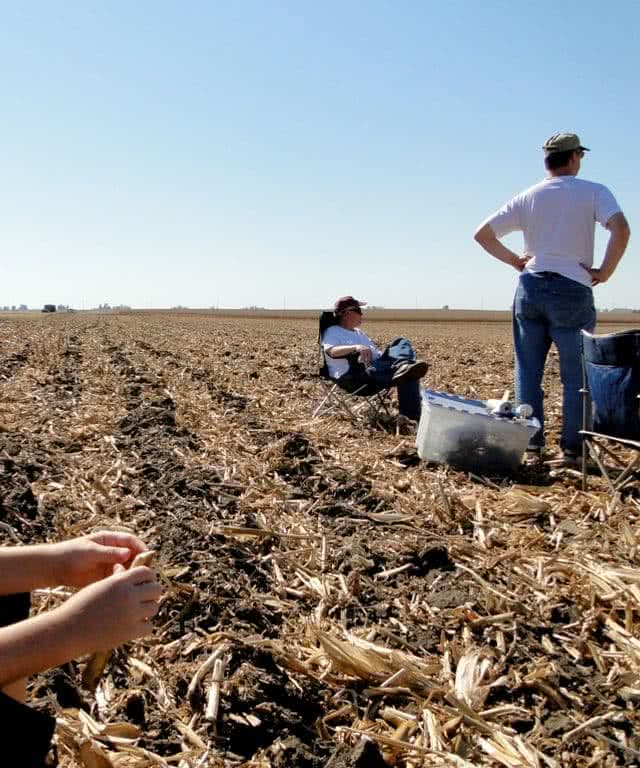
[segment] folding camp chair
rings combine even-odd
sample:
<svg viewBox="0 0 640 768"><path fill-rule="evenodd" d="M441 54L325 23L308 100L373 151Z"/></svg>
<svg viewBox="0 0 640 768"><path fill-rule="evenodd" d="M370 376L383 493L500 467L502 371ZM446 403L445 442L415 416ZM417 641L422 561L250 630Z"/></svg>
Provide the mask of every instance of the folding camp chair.
<svg viewBox="0 0 640 768"><path fill-rule="evenodd" d="M640 462L640 329L602 335L594 335L582 330L583 398L583 423L582 488L587 488L587 456L591 457L606 480L612 493L617 493L632 479ZM613 467L605 465L605 457L612 463ZM611 442L618 449L612 450Z"/></svg>
<svg viewBox="0 0 640 768"><path fill-rule="evenodd" d="M388 403L391 389L387 388L371 393L369 383L357 384L352 387L346 386L345 382L341 385L339 380L331 378L329 374L325 353L322 343L322 337L326 329L338 322L333 312L324 311L320 314L318 340L319 356L318 379L323 392L319 403L315 408L311 418L316 418L340 412L355 423L365 418L375 423L384 412L391 419ZM346 357L352 371L362 364L358 362L358 354Z"/></svg>

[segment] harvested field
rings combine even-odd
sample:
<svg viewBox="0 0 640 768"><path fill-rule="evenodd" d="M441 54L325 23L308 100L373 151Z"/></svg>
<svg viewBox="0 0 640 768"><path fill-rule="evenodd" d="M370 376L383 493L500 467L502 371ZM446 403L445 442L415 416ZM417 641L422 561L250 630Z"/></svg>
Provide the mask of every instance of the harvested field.
<svg viewBox="0 0 640 768"><path fill-rule="evenodd" d="M640 637L640 483L631 482L622 498L608 499L603 481L594 478L585 494L576 472L525 468L514 479L482 478L418 462L412 438L395 428L356 427L342 419L310 420L316 396L316 326L313 320L150 314L0 317L0 544L33 543L110 527L133 530L156 552L165 590L153 637L119 648L94 696L80 686L84 659L38 677L31 684L32 699L59 715L58 748L61 766L136 768L151 766L244 766L248 768L355 768L441 766L608 766L640 764ZM431 365L429 387L480 398L500 396L513 383L510 329L507 323L428 323L413 320L401 328ZM550 445L556 438L561 410L557 360L552 355L545 380ZM381 344L398 334L398 324L373 320L364 327ZM42 611L64 599L64 590L39 590L34 603Z"/></svg>

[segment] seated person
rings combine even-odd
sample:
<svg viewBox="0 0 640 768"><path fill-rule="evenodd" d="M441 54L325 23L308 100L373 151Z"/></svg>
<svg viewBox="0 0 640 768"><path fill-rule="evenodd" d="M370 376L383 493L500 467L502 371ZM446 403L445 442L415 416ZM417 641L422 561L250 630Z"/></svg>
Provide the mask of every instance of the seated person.
<svg viewBox="0 0 640 768"><path fill-rule="evenodd" d="M338 298L334 306L336 324L328 327L322 334L322 344L330 377L337 380L340 386L352 392L363 386L362 394L371 394L393 386L397 387L399 412L415 422L420 419L421 401L419 381L427 372L428 366L426 362L418 361L409 341L401 337L395 339L381 352L374 343L360 328L362 321L362 308L367 302L357 300L351 296Z"/></svg>
<svg viewBox="0 0 640 768"><path fill-rule="evenodd" d="M125 570L137 554L146 550L144 543L134 535L112 532L101 532L59 543L13 547L0 547L0 734L4 745L19 752L20 761L11 764L23 766L45 766L55 725L54 718L25 706L25 678L83 655L115 647L127 640L143 636L152 630L151 618L156 612L161 589L152 569L142 566ZM30 590L59 585L81 588L61 605L29 619Z"/></svg>

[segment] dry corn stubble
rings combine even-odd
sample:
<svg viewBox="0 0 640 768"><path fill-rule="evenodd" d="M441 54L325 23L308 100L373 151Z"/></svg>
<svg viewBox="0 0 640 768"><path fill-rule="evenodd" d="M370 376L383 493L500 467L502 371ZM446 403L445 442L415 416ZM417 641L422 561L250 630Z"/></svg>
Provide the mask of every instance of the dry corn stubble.
<svg viewBox="0 0 640 768"><path fill-rule="evenodd" d="M571 475L527 467L515 480L481 479L416 463L410 438L356 427L339 419L312 422L316 330L312 321L172 315L77 316L0 323L1 425L3 542L44 540L114 525L135 529L160 554L172 580L158 615L156 637L136 643L128 656L117 652L95 695L91 717L77 708L78 677L40 676L35 688L58 706L61 765L147 765L355 766L363 733L371 741L366 758L405 768L427 765L632 765L638 756L636 707L640 699L638 547L640 524L637 482L624 498L611 502L598 480L585 495ZM467 396L496 397L512 385L508 326L414 322L406 325L370 323L367 330L382 342L404 332L431 363L428 385ZM558 437L560 402L557 358L551 355L545 381L551 440ZM44 610L65 597L53 589L36 597ZM190 680L213 657L198 685L187 695Z"/></svg>

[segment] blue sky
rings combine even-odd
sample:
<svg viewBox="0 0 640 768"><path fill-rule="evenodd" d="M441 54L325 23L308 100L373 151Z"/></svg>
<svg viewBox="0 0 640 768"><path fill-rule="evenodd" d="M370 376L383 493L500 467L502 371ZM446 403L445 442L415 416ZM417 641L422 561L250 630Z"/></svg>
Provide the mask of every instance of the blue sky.
<svg viewBox="0 0 640 768"><path fill-rule="evenodd" d="M127 2L0 2L0 99L0 249L2 264L0 304L57 302L86 308L105 302L143 307L210 306L321 307L346 292L387 307L507 308L518 276L480 250L470 238L478 223L513 194L543 177L541 143L556 130L574 130L591 149L580 175L609 185L635 228L640 210L640 163L636 149L640 112L638 94L640 3L468 1L430 2L343 1ZM640 306L637 250L634 237L617 274L596 292L598 306ZM597 262L607 238L597 237Z"/></svg>

